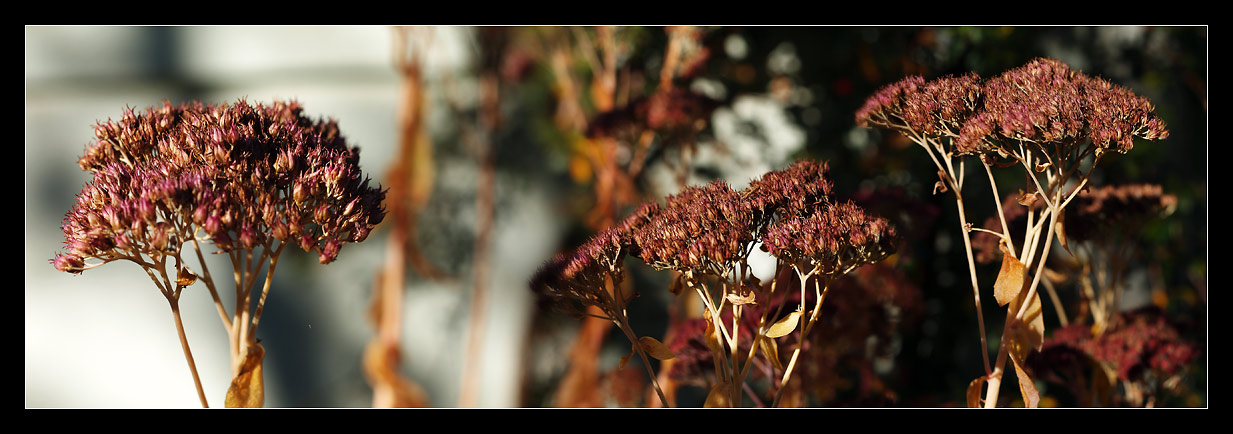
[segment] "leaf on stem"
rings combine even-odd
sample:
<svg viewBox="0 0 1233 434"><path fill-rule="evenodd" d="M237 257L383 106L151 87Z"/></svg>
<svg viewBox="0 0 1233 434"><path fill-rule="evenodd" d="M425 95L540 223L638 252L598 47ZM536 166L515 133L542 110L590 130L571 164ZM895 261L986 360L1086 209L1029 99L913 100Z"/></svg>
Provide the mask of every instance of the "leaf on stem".
<svg viewBox="0 0 1233 434"><path fill-rule="evenodd" d="M1025 290L1009 305L1008 314L1012 316L1008 318L1009 326L1005 334L1007 341L1007 351L1015 368L1019 381L1019 386L1025 405L1029 408L1037 408L1039 401L1039 393L1035 387L1032 379L1022 367L1028 354L1034 349L1039 350L1043 344L1044 326L1040 297L1038 293L1032 293L1032 299L1027 301L1027 309L1021 322L1014 318L1027 295Z"/></svg>
<svg viewBox="0 0 1233 434"><path fill-rule="evenodd" d="M1013 300L1021 293L1025 283L1025 265L1012 255L1012 253L1006 248L1005 243L1000 243L999 247L1002 251L1002 262L1000 271L994 285L994 294L999 306L1005 306ZM1016 312L1011 307L1011 313Z"/></svg>
<svg viewBox="0 0 1233 434"><path fill-rule="evenodd" d="M1039 405L1039 393L1034 384L1033 380L1025 371L1022 367L1020 362L1016 357L1011 357L1018 379L1020 391L1026 408L1037 408Z"/></svg>
<svg viewBox="0 0 1233 434"><path fill-rule="evenodd" d="M946 177L944 172L939 171L937 172L939 179L935 184L933 194L946 193L948 190L945 181Z"/></svg>
<svg viewBox="0 0 1233 434"><path fill-rule="evenodd" d="M1027 207L1031 207L1035 204L1038 199L1038 194L1035 192L1025 193L1021 189L1016 202L1021 205Z"/></svg>
<svg viewBox="0 0 1233 434"><path fill-rule="evenodd" d="M645 353L658 360L668 360L674 358L675 354L664 344L652 337L648 336L639 337L639 345Z"/></svg>
<svg viewBox="0 0 1233 434"><path fill-rule="evenodd" d="M757 304L755 300L755 293L752 291L748 291L745 295L741 295L734 293L729 293L725 296L728 302L734 305Z"/></svg>
<svg viewBox="0 0 1233 434"><path fill-rule="evenodd" d="M795 329L799 321L801 315L801 311L796 311L791 313L787 316L777 321L769 327L765 335L770 338L776 338L781 337L790 333Z"/></svg>
<svg viewBox="0 0 1233 434"><path fill-rule="evenodd" d="M1060 244L1067 252L1073 254L1069 249L1064 225L1066 213L1060 212L1055 215L1056 224L1054 226L1057 237Z"/></svg>
<svg viewBox="0 0 1233 434"><path fill-rule="evenodd" d="M264 389L262 371L262 367L265 350L260 344L253 344L248 347L248 352L241 366L240 372L233 379L225 397L225 407L230 408L261 408L264 403Z"/></svg>
<svg viewBox="0 0 1233 434"><path fill-rule="evenodd" d="M1040 350L1043 343L1043 338L1045 330L1042 312L1042 306L1039 293L1033 293L1022 321L1017 321L1012 318L1009 319L1008 329L1006 334L1008 351L1011 356L1024 360L1033 349ZM1009 305L1008 315L1016 315L1026 296L1025 290Z"/></svg>
<svg viewBox="0 0 1233 434"><path fill-rule="evenodd" d="M980 376L970 382L966 392L966 399L968 408L981 408L981 397L984 384L988 381L988 376Z"/></svg>
<svg viewBox="0 0 1233 434"><path fill-rule="evenodd" d="M727 408L731 407L730 397L731 384L724 382L713 385L709 392L704 403L704 408Z"/></svg>
<svg viewBox="0 0 1233 434"><path fill-rule="evenodd" d="M631 349L631 353L628 354L622 357L621 358L619 362L618 369L624 369L625 366L633 355L635 350Z"/></svg>
<svg viewBox="0 0 1233 434"><path fill-rule="evenodd" d="M723 353L723 343L720 338L718 331L714 324L708 308L708 314L704 316L707 323L704 339L708 348L713 354L720 355Z"/></svg>
<svg viewBox="0 0 1233 434"><path fill-rule="evenodd" d="M774 368L781 371L784 369L779 357L779 353L777 343L774 339L759 339L759 349L762 353L765 359L769 361Z"/></svg>
<svg viewBox="0 0 1233 434"><path fill-rule="evenodd" d="M181 267L177 273L177 277L176 284L181 287L186 287L191 285L196 282L197 276L193 272L186 267Z"/></svg>

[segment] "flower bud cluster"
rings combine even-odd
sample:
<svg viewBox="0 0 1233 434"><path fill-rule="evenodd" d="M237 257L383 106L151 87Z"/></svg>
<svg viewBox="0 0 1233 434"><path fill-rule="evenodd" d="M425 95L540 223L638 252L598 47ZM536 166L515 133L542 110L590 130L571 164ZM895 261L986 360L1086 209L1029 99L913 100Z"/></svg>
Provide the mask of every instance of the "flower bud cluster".
<svg viewBox="0 0 1233 434"><path fill-rule="evenodd" d="M1070 146L1089 142L1102 149L1126 152L1132 148L1134 136L1152 140L1167 138L1166 124L1155 114L1153 104L1123 87L1072 70L1069 65L1054 59L1040 58L986 81L973 74L957 77L947 77L927 82L918 76L909 77L881 89L868 99L856 115L857 124L865 127L878 126L907 130L930 137L951 137L958 154L972 154L998 151L1014 140Z"/></svg>
<svg viewBox="0 0 1233 434"><path fill-rule="evenodd" d="M1110 185L1081 192L1066 209L1066 220L1067 235L1078 240L1086 240L1091 239L1108 230L1111 225L1130 225L1166 215L1176 207L1177 196L1164 194L1161 186L1152 184L1131 184L1129 185Z"/></svg>
<svg viewBox="0 0 1233 434"><path fill-rule="evenodd" d="M253 106L242 100L234 104L206 105L196 102L175 107L168 102L141 112L126 108L121 119L96 125L95 139L86 149L78 164L93 174L62 223L68 250L51 261L61 271L80 272L87 258L107 260L144 254L156 256L178 252L178 245L198 236L209 240L222 251L268 246L275 239L318 252L322 263L334 261L343 243L363 241L384 216L384 191L369 186L358 165L358 150L347 146L334 121L314 121L302 115L302 108L295 102Z"/></svg>
<svg viewBox="0 0 1233 434"><path fill-rule="evenodd" d="M811 161L801 161L785 169L768 173L744 190L737 191L721 181L702 186L689 187L680 193L666 198L664 205L646 203L620 223L602 232L570 256L560 256L547 264L532 281L533 288L573 292L580 283L602 282L602 276L613 271L624 253L632 254L655 268L702 274L722 275L749 254L755 241L761 240L765 249L784 260L825 262L820 268L828 271L877 261L892 253L895 231L885 219L872 217L851 202L831 205L832 185L827 176L828 164ZM551 286L562 281L568 281L565 289ZM584 275L595 272L601 276L601 281Z"/></svg>
<svg viewBox="0 0 1233 434"><path fill-rule="evenodd" d="M884 219L868 215L859 207L851 202L845 202L825 208L806 216L794 216L778 220L770 225L762 239L763 249L772 255L790 263L819 266L822 273L830 274L845 268L878 262L894 252L895 229Z"/></svg>
<svg viewBox="0 0 1233 434"><path fill-rule="evenodd" d="M1046 361L1055 352L1063 353L1068 349L1076 350L1094 359L1112 367L1120 379L1127 381L1143 380L1149 378L1149 371L1159 378L1166 378L1180 371L1202 352L1200 346L1182 337L1182 325L1171 320L1159 308L1149 307L1117 315L1116 325L1099 336L1092 336L1090 327L1083 324L1076 324L1057 330L1045 343L1039 355L1034 355L1033 366L1048 369L1050 365L1039 362Z"/></svg>

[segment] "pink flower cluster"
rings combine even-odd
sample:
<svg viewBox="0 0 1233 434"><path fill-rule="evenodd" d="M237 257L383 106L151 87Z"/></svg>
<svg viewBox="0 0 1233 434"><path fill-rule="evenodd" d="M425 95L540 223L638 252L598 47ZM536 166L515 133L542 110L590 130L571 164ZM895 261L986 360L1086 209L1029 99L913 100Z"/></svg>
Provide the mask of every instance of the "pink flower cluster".
<svg viewBox="0 0 1233 434"><path fill-rule="evenodd" d="M1089 142L1103 149L1124 152L1131 150L1135 136L1151 140L1167 138L1166 124L1155 114L1153 105L1146 99L1125 88L1071 69L1069 65L1054 59L1039 58L984 82L975 73L957 77L946 77L927 82L920 76L909 77L881 89L868 99L856 115L857 124L866 127L879 126L930 137L951 137L958 154L973 154L993 151L1014 141L1049 143L1066 146Z"/></svg>
<svg viewBox="0 0 1233 434"><path fill-rule="evenodd" d="M302 115L302 108L295 102L253 106L242 100L234 104L206 105L197 102L176 107L167 102L140 112L127 108L120 120L97 124L95 138L78 162L82 169L93 173L93 179L85 185L62 223L67 251L51 260L60 271L81 273L87 259L113 260L177 254L180 244L207 238L222 251L269 246L273 240L297 244L306 251L318 251L321 264L335 260L344 242L361 242L384 217L383 190L371 187L358 166L359 150L347 146L334 121L314 121Z"/></svg>

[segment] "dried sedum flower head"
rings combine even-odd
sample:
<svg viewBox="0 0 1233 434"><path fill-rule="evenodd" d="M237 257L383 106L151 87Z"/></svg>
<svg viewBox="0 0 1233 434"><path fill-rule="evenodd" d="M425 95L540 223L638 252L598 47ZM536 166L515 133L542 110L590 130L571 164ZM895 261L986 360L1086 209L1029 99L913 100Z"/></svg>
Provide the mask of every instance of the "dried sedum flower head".
<svg viewBox="0 0 1233 434"><path fill-rule="evenodd" d="M62 225L67 250L51 261L61 271L79 273L87 267L85 259L111 260L175 254L181 244L202 236L223 251L268 246L277 240L320 253L320 263L333 262L343 243L363 241L384 216L382 189L371 187L358 166L359 150L347 146L334 121L314 121L304 116L298 102L282 102L254 106L241 99L236 104L206 105L196 102L173 107L168 101L139 113L128 107L120 120L101 123L95 127L96 140L88 145L78 164L95 175L82 189Z"/></svg>
<svg viewBox="0 0 1233 434"><path fill-rule="evenodd" d="M959 77L946 77L927 82L918 76L909 77L878 90L855 115L858 125L865 127L879 126L931 137L952 137L957 154L971 154L998 151L1000 147L1019 141L1057 144L1067 146L1089 142L1102 150L1130 151L1135 137L1153 140L1167 138L1166 124L1155 114L1153 104L1123 87L1072 70L1069 65L1055 59L1039 58L984 82L975 73Z"/></svg>
<svg viewBox="0 0 1233 434"><path fill-rule="evenodd" d="M1100 188L1082 191L1075 199L1075 203L1066 208L1067 234L1077 240L1089 240L1108 233L1109 226L1119 226L1130 230L1123 233L1133 233L1136 224L1170 214L1176 206L1177 199L1174 195L1164 194L1161 186L1152 184L1132 184L1128 185L1111 185Z"/></svg>
<svg viewBox="0 0 1233 434"><path fill-rule="evenodd" d="M689 187L677 195L668 197L663 208L634 229L630 234L631 243L636 244L640 259L656 268L719 274L731 263L746 254L754 236L755 221L750 203L742 199L742 194L720 180L701 187Z"/></svg>
<svg viewBox="0 0 1233 434"><path fill-rule="evenodd" d="M612 307L612 298L606 288L606 280L613 279L614 283L620 279L623 272L623 261L626 253L623 230L614 226L599 233L569 255L561 254L548 261L531 277L530 285L532 290L553 302L575 302L585 306L594 306L606 310Z"/></svg>
<svg viewBox="0 0 1233 434"><path fill-rule="evenodd" d="M806 216L796 216L779 220L769 226L762 238L763 248L772 255L789 263L806 264L817 267L824 274L842 273L855 267L880 261L895 251L895 229L884 219L868 215L859 207L850 201L819 210Z"/></svg>

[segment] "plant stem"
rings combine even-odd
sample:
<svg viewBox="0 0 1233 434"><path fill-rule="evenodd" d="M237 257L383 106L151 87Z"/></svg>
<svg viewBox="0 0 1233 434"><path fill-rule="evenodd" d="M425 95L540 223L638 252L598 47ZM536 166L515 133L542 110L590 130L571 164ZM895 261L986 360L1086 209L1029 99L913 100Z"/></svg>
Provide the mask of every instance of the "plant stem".
<svg viewBox="0 0 1233 434"><path fill-rule="evenodd" d="M167 298L171 308L175 325L185 356L187 362L193 378L197 392L203 408L208 408L208 405L201 381L199 377L184 329L181 318L178 305L178 300L169 296Z"/></svg>

